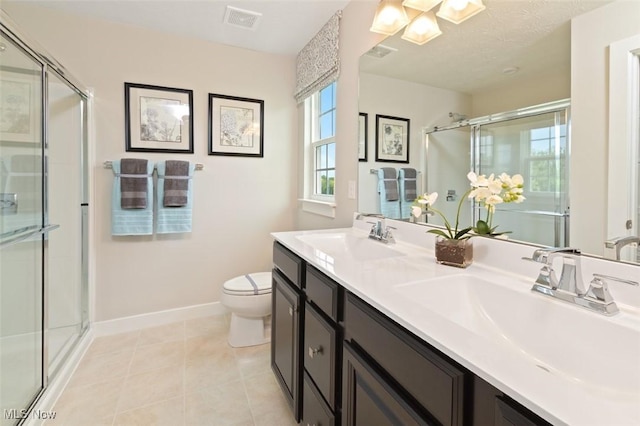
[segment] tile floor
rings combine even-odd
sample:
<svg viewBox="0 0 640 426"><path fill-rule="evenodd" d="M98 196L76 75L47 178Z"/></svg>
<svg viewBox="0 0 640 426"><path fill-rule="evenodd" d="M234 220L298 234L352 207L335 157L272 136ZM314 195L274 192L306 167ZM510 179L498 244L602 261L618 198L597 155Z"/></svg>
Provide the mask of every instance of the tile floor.
<svg viewBox="0 0 640 426"><path fill-rule="evenodd" d="M270 348L269 344L246 348L232 348L227 344L228 316L216 316L175 323L128 333L96 338L91 345L54 408L57 413L56 419L46 425L241 425L280 426L295 425L292 415L270 368Z"/></svg>

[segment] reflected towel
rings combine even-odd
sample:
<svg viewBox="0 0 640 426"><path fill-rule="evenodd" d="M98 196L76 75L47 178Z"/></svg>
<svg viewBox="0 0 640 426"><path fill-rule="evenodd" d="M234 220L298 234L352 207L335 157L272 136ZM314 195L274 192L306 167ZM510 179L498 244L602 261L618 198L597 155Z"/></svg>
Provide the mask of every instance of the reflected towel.
<svg viewBox="0 0 640 426"><path fill-rule="evenodd" d="M384 195L386 201L394 201L398 200L398 191L397 172L395 168L381 168L379 171L379 178L383 184L381 188L384 188L380 195Z"/></svg>
<svg viewBox="0 0 640 426"><path fill-rule="evenodd" d="M398 219L401 217L400 207L400 203L398 195L398 182L396 169L392 168L382 168L378 170L378 191L380 195L379 199L380 205L380 213L389 218Z"/></svg>
<svg viewBox="0 0 640 426"><path fill-rule="evenodd" d="M112 161L112 168L115 175L112 193L112 214L111 231L113 236L136 235L151 235L153 232L153 188L152 175L154 166L152 162L147 162L146 169L146 182L147 184L146 197L148 201L146 207L142 209L125 209L121 208L121 165L119 160Z"/></svg>
<svg viewBox="0 0 640 426"><path fill-rule="evenodd" d="M120 205L122 209L144 209L152 203L148 203L147 192L149 186L147 178L149 174L147 171L148 164L148 160L144 159L135 159L125 158L120 161L120 173L119 171L121 195Z"/></svg>
<svg viewBox="0 0 640 426"><path fill-rule="evenodd" d="M402 194L401 201L401 218L409 218L411 214L411 209L413 202L417 197L417 173L416 169L410 168L401 168L398 173L399 186L400 194Z"/></svg>
<svg viewBox="0 0 640 426"><path fill-rule="evenodd" d="M409 202L413 202L417 197L417 171L412 168L401 168L399 172L400 190L403 195L403 201Z"/></svg>
<svg viewBox="0 0 640 426"><path fill-rule="evenodd" d="M188 193L189 163L188 161L167 160L165 163L164 197L163 202L164 207L182 207L187 205Z"/></svg>
<svg viewBox="0 0 640 426"><path fill-rule="evenodd" d="M188 174L187 178L182 180L187 181L187 200L185 205L181 207L164 207L164 200L165 186L167 181L166 176L166 163L163 161L156 164L158 174L157 189L157 221L156 232L159 234L191 232L192 228L193 183L192 182L193 173L195 170L195 163L188 163Z"/></svg>

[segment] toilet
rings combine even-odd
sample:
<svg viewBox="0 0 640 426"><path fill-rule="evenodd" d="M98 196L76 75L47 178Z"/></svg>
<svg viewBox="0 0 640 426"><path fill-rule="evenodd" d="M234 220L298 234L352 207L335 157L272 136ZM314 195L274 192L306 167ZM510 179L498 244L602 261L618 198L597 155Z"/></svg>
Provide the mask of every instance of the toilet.
<svg viewBox="0 0 640 426"><path fill-rule="evenodd" d="M272 291L271 272L259 272L236 277L225 282L223 286L223 291L220 302L231 312L231 319L228 340L229 345L233 347L242 347L259 345L270 342L270 329L268 320L271 313L271 295Z"/></svg>

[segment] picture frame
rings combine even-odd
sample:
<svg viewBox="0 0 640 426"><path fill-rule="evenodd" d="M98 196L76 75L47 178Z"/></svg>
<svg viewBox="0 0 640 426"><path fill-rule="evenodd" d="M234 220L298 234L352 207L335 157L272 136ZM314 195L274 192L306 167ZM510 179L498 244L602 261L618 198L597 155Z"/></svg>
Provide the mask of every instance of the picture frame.
<svg viewBox="0 0 640 426"><path fill-rule="evenodd" d="M194 154L193 134L193 94L192 90L125 82L125 118L126 152L158 152Z"/></svg>
<svg viewBox="0 0 640 426"><path fill-rule="evenodd" d="M384 115L376 114L376 161L382 162L409 163L410 123L409 119Z"/></svg>
<svg viewBox="0 0 640 426"><path fill-rule="evenodd" d="M368 142L368 114L360 112L359 115L359 135L358 154L358 158L360 162L367 162Z"/></svg>
<svg viewBox="0 0 640 426"><path fill-rule="evenodd" d="M209 155L255 157L263 158L264 138L264 100L209 93Z"/></svg>
<svg viewBox="0 0 640 426"><path fill-rule="evenodd" d="M40 102L42 90L42 79L40 70L36 70L5 66L1 66L2 74L0 97L0 142L14 144L42 144L42 106Z"/></svg>

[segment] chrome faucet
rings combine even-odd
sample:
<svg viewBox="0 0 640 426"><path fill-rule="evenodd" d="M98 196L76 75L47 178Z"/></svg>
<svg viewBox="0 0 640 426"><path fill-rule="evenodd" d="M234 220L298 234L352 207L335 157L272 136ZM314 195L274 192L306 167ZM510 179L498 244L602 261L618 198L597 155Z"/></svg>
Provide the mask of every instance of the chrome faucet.
<svg viewBox="0 0 640 426"><path fill-rule="evenodd" d="M523 259L544 264L531 290L567 302L607 315L612 315L620 311L609 291L607 281L617 281L631 285L638 286L638 282L600 274L595 274L587 290L584 289L581 271L580 250L569 248L548 248L535 250L531 258L523 258ZM559 280L554 270L554 259L562 257L562 269Z"/></svg>
<svg viewBox="0 0 640 426"><path fill-rule="evenodd" d="M636 236L624 236L610 239L605 242L605 257L610 258L614 260L620 260L620 253L622 248L627 245L634 244L640 244L640 237Z"/></svg>
<svg viewBox="0 0 640 426"><path fill-rule="evenodd" d="M395 243L395 239L392 234L391 230L396 228L390 226L386 226L385 222L385 218L383 215L375 213L360 213L356 216L356 220L362 220L365 218L373 217L379 219L375 222L369 221L366 222L372 224L371 229L369 233L369 238L385 243Z"/></svg>

